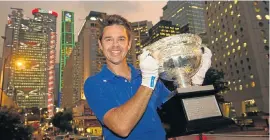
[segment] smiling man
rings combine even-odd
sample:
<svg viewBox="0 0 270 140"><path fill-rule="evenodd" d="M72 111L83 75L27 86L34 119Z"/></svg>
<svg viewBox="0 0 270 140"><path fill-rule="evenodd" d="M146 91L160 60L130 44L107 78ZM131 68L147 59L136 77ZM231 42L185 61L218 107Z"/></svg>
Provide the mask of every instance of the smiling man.
<svg viewBox="0 0 270 140"><path fill-rule="evenodd" d="M106 140L120 140L124 139L133 140L147 140L151 139L156 140L164 140L166 134L156 110L167 97L170 92L158 78L158 62L150 55L148 51L143 52L139 57L140 65L140 70L135 69L132 65L127 63L126 56L131 47L132 39L131 27L128 21L124 18L118 15L110 15L104 21L104 27L101 35L99 39L99 46L106 58L106 65L104 65L101 71L97 74L88 78L85 82L84 87L84 91L89 105L99 120L103 127L103 134Z"/></svg>

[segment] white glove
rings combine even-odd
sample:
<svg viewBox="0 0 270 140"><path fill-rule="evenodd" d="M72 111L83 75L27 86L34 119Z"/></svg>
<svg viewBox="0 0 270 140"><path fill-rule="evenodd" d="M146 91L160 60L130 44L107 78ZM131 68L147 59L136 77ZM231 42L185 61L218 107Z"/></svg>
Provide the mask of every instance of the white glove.
<svg viewBox="0 0 270 140"><path fill-rule="evenodd" d="M154 89L158 78L158 70L159 66L158 65L158 61L150 55L150 53L147 49L146 51L142 51L144 52L139 56L139 60L140 64L139 64L142 74L142 81L141 85L148 87L152 89Z"/></svg>
<svg viewBox="0 0 270 140"><path fill-rule="evenodd" d="M206 72L207 72L211 65L211 59L212 55L211 50L206 47L202 47L204 48L204 53L202 55L202 65L201 67L195 75L191 78L192 80L192 84L195 85L202 85L203 82L205 77Z"/></svg>

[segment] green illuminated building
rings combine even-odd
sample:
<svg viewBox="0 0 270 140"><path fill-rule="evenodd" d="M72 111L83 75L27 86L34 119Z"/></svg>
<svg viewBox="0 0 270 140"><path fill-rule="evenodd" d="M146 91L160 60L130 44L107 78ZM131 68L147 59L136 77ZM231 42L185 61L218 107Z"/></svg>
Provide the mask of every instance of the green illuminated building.
<svg viewBox="0 0 270 140"><path fill-rule="evenodd" d="M60 50L60 59L59 66L60 64L59 71L60 69L59 76L60 76L59 81L59 90L58 103L60 103L61 97L61 93L63 86L63 71L67 61L71 53L73 48L75 47L74 32L74 13L72 12L66 11L62 11L61 31L61 35Z"/></svg>

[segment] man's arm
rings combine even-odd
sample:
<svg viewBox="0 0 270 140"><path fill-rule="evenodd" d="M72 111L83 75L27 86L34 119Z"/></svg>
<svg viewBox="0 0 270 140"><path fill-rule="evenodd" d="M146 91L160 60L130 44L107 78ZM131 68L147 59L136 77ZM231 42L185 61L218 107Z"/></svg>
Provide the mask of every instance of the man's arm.
<svg viewBox="0 0 270 140"><path fill-rule="evenodd" d="M124 137L128 136L131 131L141 118L144 113L152 94L153 89L144 86L140 86L138 90L134 96L124 104L116 108L114 108L108 111L104 116L103 120L105 125L114 132L119 135L123 137Z"/></svg>
<svg viewBox="0 0 270 140"><path fill-rule="evenodd" d="M129 100L125 103L119 107L113 108L106 112L103 118L103 121L106 126L114 132L119 135L123 137L125 137L129 135L129 134L141 118L145 111L152 94L153 90L155 87L158 77L158 64L157 60L152 57L148 51L144 51L139 57L140 64L140 68L142 73L142 81L141 85L134 96Z"/></svg>

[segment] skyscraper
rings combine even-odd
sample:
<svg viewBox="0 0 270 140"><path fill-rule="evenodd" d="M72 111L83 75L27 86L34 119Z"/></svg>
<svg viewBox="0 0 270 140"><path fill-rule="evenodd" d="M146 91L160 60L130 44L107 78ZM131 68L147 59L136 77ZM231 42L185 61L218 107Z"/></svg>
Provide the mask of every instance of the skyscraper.
<svg viewBox="0 0 270 140"><path fill-rule="evenodd" d="M137 58L138 58L139 54L141 54L141 50L143 46L142 47L142 42L143 42L150 37L149 36L148 30L153 26L151 21L143 20L145 21L132 22L131 24L134 37L133 46L131 47L135 47L136 61L136 65L134 66L138 68L139 64L139 62Z"/></svg>
<svg viewBox="0 0 270 140"><path fill-rule="evenodd" d="M11 14L9 16L9 21L6 29L13 29L12 35L6 34L6 39L11 40L12 44L6 44L10 45L11 51L8 57L12 59L7 63L10 69L10 73L8 77L7 85L10 92L6 93L10 96L15 100L19 107L26 107L24 108L37 107L48 108L49 116L53 116L53 105L54 83L54 66L55 62L56 30L56 20L57 16L58 16L56 12L44 10L39 8L37 8L31 11L34 16L33 20L23 15L23 9L13 9Z"/></svg>
<svg viewBox="0 0 270 140"><path fill-rule="evenodd" d="M160 19L165 20L172 21L172 24L175 25L179 26L181 28L187 25L189 26L189 32L192 33L203 33L206 31L204 15L205 12L204 7L204 2L202 1L168 1L166 5L163 7L163 15Z"/></svg>
<svg viewBox="0 0 270 140"><path fill-rule="evenodd" d="M225 72L225 79L228 83L229 91L223 93L226 101L230 101L227 107L231 109L235 108L237 114L240 115L246 112L260 111L269 112L269 1L239 1L235 0L230 2L205 2L207 13L206 11L207 31L209 42L209 47L212 51L213 55L212 60L212 66L216 69Z"/></svg>
<svg viewBox="0 0 270 140"><path fill-rule="evenodd" d="M60 60L59 65L60 63L59 71L60 69L59 76L60 76L59 79L60 80L59 87L59 95L57 96L61 96L63 84L63 71L65 67L67 60L69 57L72 51L75 46L74 33L74 13L69 11L62 11L61 28L61 33L60 50Z"/></svg>
<svg viewBox="0 0 270 140"><path fill-rule="evenodd" d="M171 21L161 20L150 29L149 30L149 38L143 41L143 47L144 47L162 38L173 35L179 34L181 33L181 29L177 26L172 24L172 22Z"/></svg>

